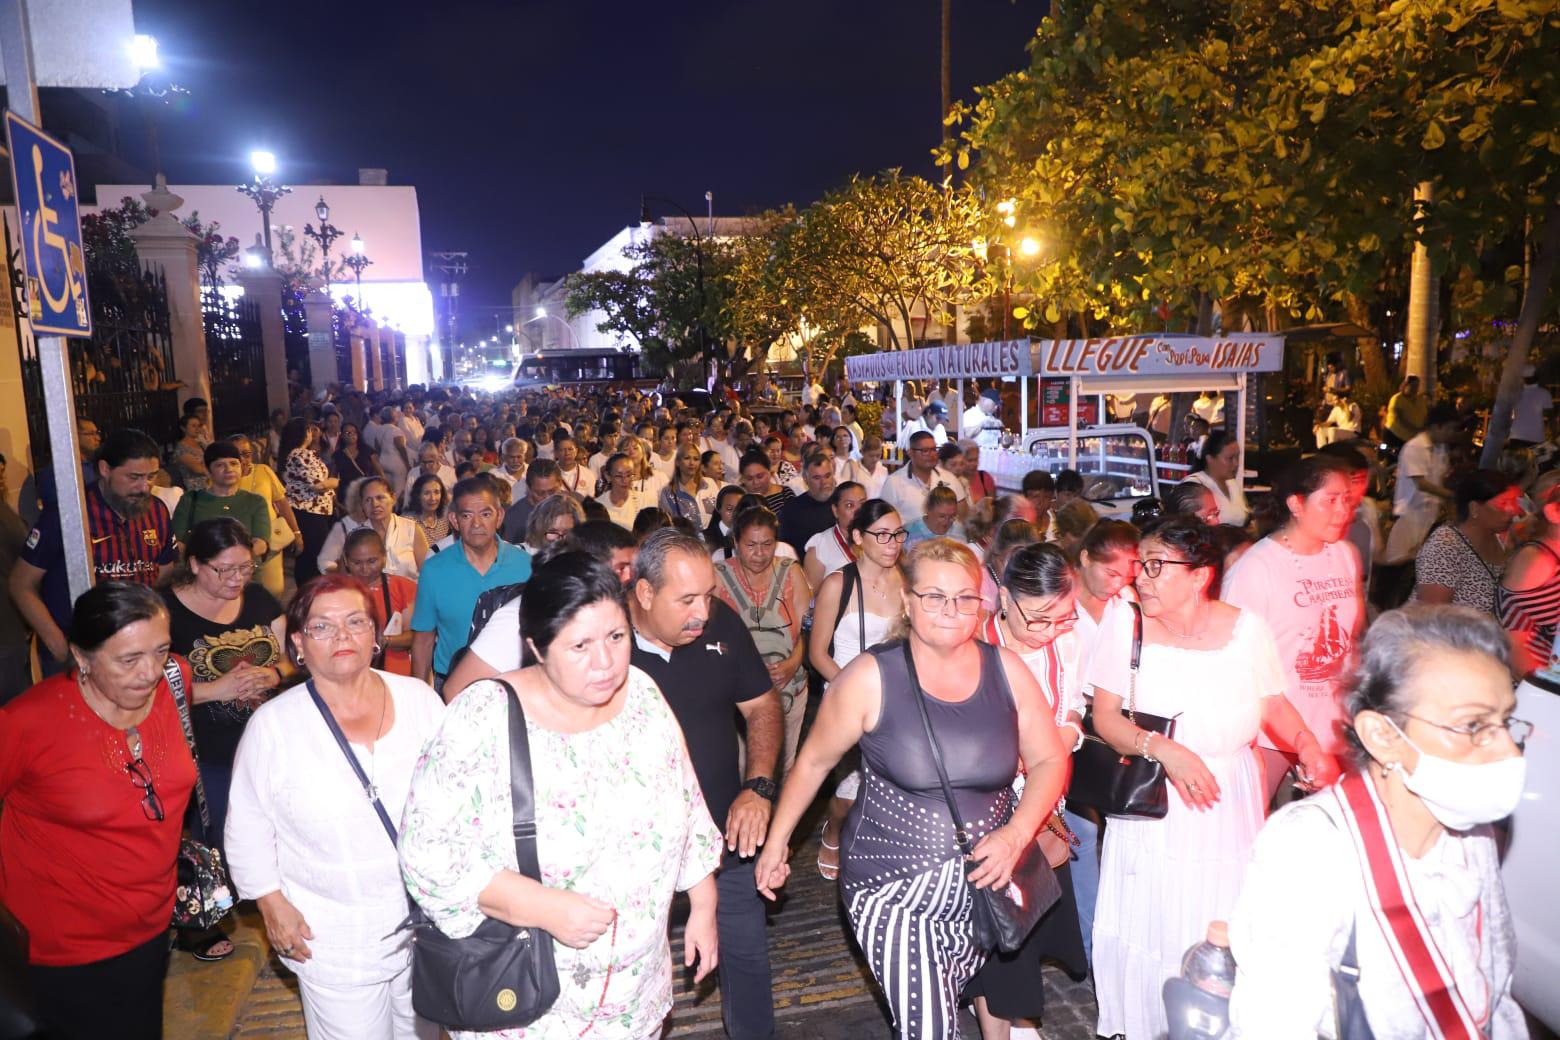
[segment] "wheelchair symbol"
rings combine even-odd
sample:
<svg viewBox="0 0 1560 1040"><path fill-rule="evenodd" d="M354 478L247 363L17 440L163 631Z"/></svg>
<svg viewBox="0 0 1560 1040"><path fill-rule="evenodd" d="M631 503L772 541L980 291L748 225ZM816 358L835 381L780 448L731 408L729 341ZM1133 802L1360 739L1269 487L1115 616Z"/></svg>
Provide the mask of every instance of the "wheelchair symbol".
<svg viewBox="0 0 1560 1040"><path fill-rule="evenodd" d="M44 163L41 148L35 143L30 151L39 206L32 228L32 247L38 263L38 276L35 283L50 312L57 315L73 314L79 324L85 324L85 269L79 246L69 242L57 231L59 212L48 204L43 185ZM46 248L59 254L58 270L64 279L57 294L48 276L49 267L44 262Z"/></svg>

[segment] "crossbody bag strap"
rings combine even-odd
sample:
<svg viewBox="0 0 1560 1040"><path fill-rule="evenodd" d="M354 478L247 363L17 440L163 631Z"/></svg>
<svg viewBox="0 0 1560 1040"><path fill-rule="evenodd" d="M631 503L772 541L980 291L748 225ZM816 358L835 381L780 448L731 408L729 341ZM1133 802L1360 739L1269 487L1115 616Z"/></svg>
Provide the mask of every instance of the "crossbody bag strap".
<svg viewBox="0 0 1560 1040"><path fill-rule="evenodd" d="M959 812L949 778L946 771L940 746L933 731L928 710L925 703L925 695L919 682L910 642L907 637L902 647L908 671L912 695L916 703L931 751L933 760L954 827L956 844L965 857L972 854L973 848Z"/></svg>
<svg viewBox="0 0 1560 1040"><path fill-rule="evenodd" d="M387 628L393 615L390 592L390 574L382 572L380 580L382 604L384 608L385 624ZM377 669L383 669L387 654L387 650L383 642L388 638L381 633L380 640L380 649L373 659L372 666Z"/></svg>
<svg viewBox="0 0 1560 1040"><path fill-rule="evenodd" d="M715 566L716 572L731 593L737 604L739 611L750 614L758 606L748 598L741 587L732 568L726 565L734 558L728 555L727 560Z"/></svg>
<svg viewBox="0 0 1560 1040"><path fill-rule="evenodd" d="M348 741L329 708L317 691L312 678L306 685L310 696L355 775L365 794L373 806L393 846L397 844L398 838L396 828L379 798L376 790L351 749ZM387 684L384 696L391 696Z"/></svg>
<svg viewBox="0 0 1560 1040"><path fill-rule="evenodd" d="M514 688L504 680L496 680L507 693L510 758L510 781L512 800L512 831L515 843L516 859L519 873L538 882L542 880L538 854L533 773L524 711Z"/></svg>
<svg viewBox="0 0 1560 1040"><path fill-rule="evenodd" d="M185 686L183 672L174 656L170 655L165 662L164 673L176 706L182 731L196 768L195 779L195 792L199 816L202 826L202 837L209 840L210 816L207 798L199 767L199 758Z"/></svg>
<svg viewBox="0 0 1560 1040"><path fill-rule="evenodd" d="M778 564L769 594L763 606L763 613L767 614L773 609L783 593L787 578L787 571L791 562L787 559L781 558L776 560Z"/></svg>

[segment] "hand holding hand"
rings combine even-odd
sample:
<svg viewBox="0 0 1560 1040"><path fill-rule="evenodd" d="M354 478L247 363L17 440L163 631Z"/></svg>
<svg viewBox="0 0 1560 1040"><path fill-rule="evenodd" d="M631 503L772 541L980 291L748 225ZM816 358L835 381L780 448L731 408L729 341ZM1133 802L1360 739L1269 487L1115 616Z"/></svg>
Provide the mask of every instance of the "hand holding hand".
<svg viewBox="0 0 1560 1040"><path fill-rule="evenodd" d="M544 929L562 944L577 949L586 948L604 935L611 926L616 914L615 909L603 902L582 894L561 889L549 889L552 904L547 915L548 921Z"/></svg>
<svg viewBox="0 0 1560 1040"><path fill-rule="evenodd" d="M1303 741L1303 750L1299 752L1300 775L1301 785L1311 791L1320 790L1336 782L1341 775L1341 768L1334 756L1323 751L1316 740Z"/></svg>

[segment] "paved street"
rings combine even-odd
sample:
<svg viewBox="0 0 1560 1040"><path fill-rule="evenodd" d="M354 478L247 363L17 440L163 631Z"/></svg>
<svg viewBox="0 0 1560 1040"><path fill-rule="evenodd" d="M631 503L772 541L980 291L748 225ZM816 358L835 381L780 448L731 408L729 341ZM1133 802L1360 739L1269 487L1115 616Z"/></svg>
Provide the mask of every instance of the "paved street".
<svg viewBox="0 0 1560 1040"><path fill-rule="evenodd" d="M866 967L857 955L837 899L836 885L822 880L811 866L816 853L816 827L813 841L798 855L791 890L770 921L770 944L781 1038L866 1038L890 1036L888 1019ZM291 975L267 953L256 974L228 970L236 985L226 998L229 1009L238 1009L232 1040L304 1040L302 1013ZM1048 1013L1042 1032L1050 1040L1085 1040L1093 1036L1094 1002L1088 983L1076 984L1054 968L1044 972ZM669 1038L722 1036L719 996L712 980L694 990L687 975L679 970ZM207 1004L221 1004L210 990L218 987L211 965L200 965L178 954L175 985L192 982ZM192 1022L185 1033L168 1032L193 1040L228 1040L220 1031L206 1032L221 1018L208 1014L209 1024ZM256 920L242 926L241 936L264 946L263 934L255 933ZM972 1017L965 1015L963 1037L979 1036ZM673 949L680 952L681 936L679 927L673 934Z"/></svg>

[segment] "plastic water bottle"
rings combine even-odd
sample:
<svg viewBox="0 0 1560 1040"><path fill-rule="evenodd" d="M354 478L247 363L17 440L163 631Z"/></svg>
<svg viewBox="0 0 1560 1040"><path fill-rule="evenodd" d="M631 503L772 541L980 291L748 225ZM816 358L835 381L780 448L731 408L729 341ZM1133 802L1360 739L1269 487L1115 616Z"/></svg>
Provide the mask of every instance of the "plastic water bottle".
<svg viewBox="0 0 1560 1040"><path fill-rule="evenodd" d="M1226 1034L1229 1018L1229 998L1234 986L1236 965L1229 947L1227 924L1222 921L1210 922L1206 939L1190 948L1183 958L1181 975L1165 982L1164 993L1169 1027L1168 1040L1216 1040Z"/></svg>

